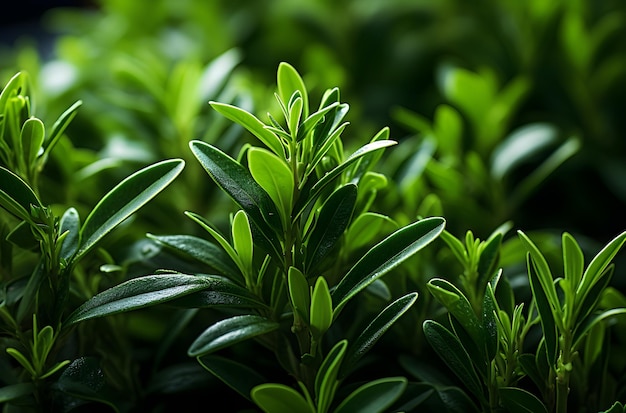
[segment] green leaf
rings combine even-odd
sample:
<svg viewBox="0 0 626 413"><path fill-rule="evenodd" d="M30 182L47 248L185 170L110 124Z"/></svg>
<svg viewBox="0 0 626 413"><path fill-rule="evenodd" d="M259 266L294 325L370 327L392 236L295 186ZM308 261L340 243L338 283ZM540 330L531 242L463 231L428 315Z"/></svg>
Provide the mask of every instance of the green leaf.
<svg viewBox="0 0 626 413"><path fill-rule="evenodd" d="M530 255L530 259L534 264L536 279L544 294L546 298L546 302L554 315L553 317L557 323L561 321L563 317L559 299L556 290L552 273L545 258L541 252L528 236L521 231L518 232L519 237L522 241Z"/></svg>
<svg viewBox="0 0 626 413"><path fill-rule="evenodd" d="M596 308L604 292L610 283L614 272L614 265L611 265L605 270L603 275L588 292L583 302L581 302L575 310L575 320L573 320L575 329L586 320L586 319Z"/></svg>
<svg viewBox="0 0 626 413"><path fill-rule="evenodd" d="M266 310L268 309L267 305L254 294L243 286L237 284L225 277L214 275L207 275L201 274L196 276L208 278L210 281L209 285L204 289L190 293L179 298L174 299L168 303L174 306L188 308L208 308L212 307L231 308L252 308Z"/></svg>
<svg viewBox="0 0 626 413"><path fill-rule="evenodd" d="M70 123L76 115L78 108L83 104L80 100L76 102L61 115L53 125L48 136L43 144L44 150L44 157L48 155L62 136L65 130Z"/></svg>
<svg viewBox="0 0 626 413"><path fill-rule="evenodd" d="M489 280L493 278L496 272L500 253L501 242L503 237L503 233L496 233L481 245L482 248L480 254L477 269L479 276L477 282L480 289L482 290Z"/></svg>
<svg viewBox="0 0 626 413"><path fill-rule="evenodd" d="M63 372L59 378L57 383L58 389L62 392L81 399L94 401L105 404L112 408L116 413L121 411L116 400L119 400L119 394L117 394L108 386L106 378L98 359L91 357L82 357L73 361Z"/></svg>
<svg viewBox="0 0 626 413"><path fill-rule="evenodd" d="M461 291L455 286L446 280L439 278L434 278L428 281L427 286L432 295L455 317L470 336L476 345L481 348L485 341L483 334L481 323L473 309L469 301Z"/></svg>
<svg viewBox="0 0 626 413"><path fill-rule="evenodd" d="M249 112L235 106L218 102L210 101L210 105L218 112L232 121L242 126L256 137L277 155L284 158L284 148L279 138L272 132L265 128L265 124Z"/></svg>
<svg viewBox="0 0 626 413"><path fill-rule="evenodd" d="M511 413L548 413L548 410L541 400L531 393L523 389L515 387L501 387L499 390L500 399L503 406Z"/></svg>
<svg viewBox="0 0 626 413"><path fill-rule="evenodd" d="M296 69L290 64L285 62L281 62L278 67L277 74L277 80L278 94L283 102L289 102L293 94L297 91L302 99L303 117L307 119L309 105L308 96L305 84Z"/></svg>
<svg viewBox="0 0 626 413"><path fill-rule="evenodd" d="M317 404L317 413L326 413L333 401L336 390L338 386L337 376L347 347L347 340L344 339L336 343L326 356L321 365L317 373L315 380L315 392Z"/></svg>
<svg viewBox="0 0 626 413"><path fill-rule="evenodd" d="M392 377L375 380L360 386L341 402L341 403L332 413L351 413L355 412L364 413L381 413L386 411L402 394L406 388L407 384L407 379L403 377Z"/></svg>
<svg viewBox="0 0 626 413"><path fill-rule="evenodd" d="M482 328L486 351L487 358L488 362L494 359L498 350L498 322L496 313L497 307L495 295L491 284L487 284L482 307Z"/></svg>
<svg viewBox="0 0 626 413"><path fill-rule="evenodd" d="M278 329L279 324L269 319L255 315L240 315L219 321L209 327L197 337L188 349L188 355L192 357L202 356L249 339L259 335L265 334Z"/></svg>
<svg viewBox="0 0 626 413"><path fill-rule="evenodd" d="M80 218L78 212L74 207L69 207L63 214L60 220L60 233L62 234L68 232L62 242L62 246L60 254L60 257L67 260L76 252L79 246Z"/></svg>
<svg viewBox="0 0 626 413"><path fill-rule="evenodd" d="M383 335L417 300L418 293L414 292L401 297L390 304L378 314L374 320L362 331L353 343L348 349L341 367L340 378L346 377L356 365L361 358L370 350Z"/></svg>
<svg viewBox="0 0 626 413"><path fill-rule="evenodd" d="M250 276L252 272L253 254L253 239L251 230L247 215L243 210L239 210L235 215L232 222L232 238L234 247L242 265L243 266L242 271L246 276Z"/></svg>
<svg viewBox="0 0 626 413"><path fill-rule="evenodd" d="M17 384L13 384L5 386L0 388L0 403L5 403L19 398L31 394L35 389L33 383L21 383Z"/></svg>
<svg viewBox="0 0 626 413"><path fill-rule="evenodd" d="M558 343L558 334L555 319L558 315L553 313L552 307L546 294L539 280L538 271L535 264L530 255L527 256L527 265L531 290L540 316L540 320L545 341L547 355L550 366L555 366L557 357Z"/></svg>
<svg viewBox="0 0 626 413"><path fill-rule="evenodd" d="M423 325L423 329L427 340L435 351L445 363L461 380L474 395L480 399L484 399L481 382L470 358L459 339L442 325L433 320L426 320Z"/></svg>
<svg viewBox="0 0 626 413"><path fill-rule="evenodd" d="M579 246L574 237L567 233L563 233L562 238L563 257L564 269L564 277L570 289L569 293L573 293L579 284L582 278L584 267L584 256L582 250Z"/></svg>
<svg viewBox="0 0 626 413"><path fill-rule="evenodd" d="M311 298L310 320L311 334L318 339L326 332L332 323L333 315L332 302L327 282L326 282L325 278L320 276L317 280L312 293Z"/></svg>
<svg viewBox="0 0 626 413"><path fill-rule="evenodd" d="M604 320L614 316L626 314L626 308L615 308L615 309L600 311L592 314L585 319L578 327L575 331L573 341L572 348L575 349L579 346L581 341L590 330L597 324Z"/></svg>
<svg viewBox="0 0 626 413"><path fill-rule="evenodd" d="M63 325L70 325L90 319L138 309L166 302L203 289L210 288L215 281L211 276L199 276L180 274L162 274L160 275L149 275L131 279L101 292L77 308L65 321Z"/></svg>
<svg viewBox="0 0 626 413"><path fill-rule="evenodd" d="M364 212L366 213L359 214L352 222L345 235L346 239L345 242L351 249L356 250L368 244L377 236L381 235L382 226L386 223L397 229L397 224L388 216L372 212Z"/></svg>
<svg viewBox="0 0 626 413"><path fill-rule="evenodd" d="M156 163L140 170L125 179L103 197L87 217L80 231L80 247L73 258L74 262L78 260L94 247L103 237L153 198L175 179L180 173L184 167L184 161L179 159L173 159Z"/></svg>
<svg viewBox="0 0 626 413"><path fill-rule="evenodd" d="M288 273L289 296L295 312L298 313L300 318L308 322L310 318L311 294L309 285L307 280L303 273L297 267L290 267Z"/></svg>
<svg viewBox="0 0 626 413"><path fill-rule="evenodd" d="M147 237L156 241L167 248L177 252L183 256L188 257L217 271L221 274L236 282L244 285L243 277L235 263L229 255L224 252L224 250L213 243L201 238L189 235L159 235L147 234Z"/></svg>
<svg viewBox="0 0 626 413"><path fill-rule="evenodd" d="M305 259L305 266L307 273L311 273L312 268L323 260L332 250L344 233L350 222L354 209L357 197L357 187L352 184L347 184L339 188L332 193L324 203L321 208L314 228L306 242Z"/></svg>
<svg viewBox="0 0 626 413"><path fill-rule="evenodd" d="M626 241L626 230L612 240L594 257L582 276L582 279L576 291L576 300L577 304L581 303L585 298L592 286L597 283L602 276L604 271L622 247Z"/></svg>
<svg viewBox="0 0 626 413"><path fill-rule="evenodd" d="M225 191L247 214L257 226L263 236L272 247L271 251L280 261L282 257L280 243L276 234L281 234L282 225L279 212L271 198L267 193L254 179L248 170L235 160L218 149L201 141L191 141L190 146L192 151L202 166L221 189Z"/></svg>
<svg viewBox="0 0 626 413"><path fill-rule="evenodd" d="M274 383L267 383L254 387L251 392L251 396L254 402L266 413L316 413L314 407L310 405L304 397L294 389L286 385Z"/></svg>
<svg viewBox="0 0 626 413"><path fill-rule="evenodd" d="M348 157L345 161L328 172L318 181L313 186L308 197L306 197L306 203L303 205L297 205L293 208L299 212L309 203L315 201L325 188L329 185L347 169L351 164L367 154L397 144L397 142L392 140L384 140L382 141L377 141L364 145Z"/></svg>
<svg viewBox="0 0 626 413"><path fill-rule="evenodd" d="M43 208L42 204L35 193L25 181L17 175L0 165L0 205L10 213L23 220L33 223L33 220L30 214L31 205L38 207Z"/></svg>
<svg viewBox="0 0 626 413"><path fill-rule="evenodd" d="M215 355L204 355L197 358L198 362L207 370L231 388L244 397L251 401L251 393L254 387L258 386L267 382L267 379L248 366L231 359Z"/></svg>
<svg viewBox="0 0 626 413"><path fill-rule="evenodd" d="M255 180L269 195L280 212L284 228L287 225L291 215L292 204L294 192L294 179L292 171L286 163L279 157L264 149L254 147L249 149L247 153L248 159L248 166L251 174Z"/></svg>
<svg viewBox="0 0 626 413"><path fill-rule="evenodd" d="M43 122L37 118L31 117L25 121L22 127L21 134L23 156L29 169L36 169L35 162L44 141L45 133L45 128Z"/></svg>
<svg viewBox="0 0 626 413"><path fill-rule="evenodd" d="M345 304L353 297L377 279L381 277L437 238L444 228L445 220L439 217L430 217L406 226L396 231L368 251L348 272L341 280L332 293L334 309L334 317L336 317Z"/></svg>

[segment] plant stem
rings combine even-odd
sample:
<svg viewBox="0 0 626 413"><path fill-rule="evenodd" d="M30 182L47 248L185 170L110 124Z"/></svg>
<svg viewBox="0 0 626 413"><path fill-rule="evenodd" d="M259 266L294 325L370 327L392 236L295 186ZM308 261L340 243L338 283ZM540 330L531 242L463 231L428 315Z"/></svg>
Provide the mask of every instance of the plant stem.
<svg viewBox="0 0 626 413"><path fill-rule="evenodd" d="M572 335L569 330L563 333L559 340L561 345L561 353L557 361L556 380L556 413L567 413L567 405L569 390L569 384L572 367L572 347L571 349Z"/></svg>

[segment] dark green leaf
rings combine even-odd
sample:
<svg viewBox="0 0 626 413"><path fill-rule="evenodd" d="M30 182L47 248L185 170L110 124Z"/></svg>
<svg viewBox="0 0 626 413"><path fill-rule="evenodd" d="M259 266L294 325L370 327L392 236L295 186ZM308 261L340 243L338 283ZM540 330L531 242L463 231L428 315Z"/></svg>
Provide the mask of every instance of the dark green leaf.
<svg viewBox="0 0 626 413"><path fill-rule="evenodd" d="M575 325L575 330L580 324L584 323L584 320L596 309L597 305L601 298L603 293L609 284L612 278L614 270L614 265L611 265L605 270L600 279L590 288L585 297L584 301L580 302L575 310L576 318L574 321Z"/></svg>
<svg viewBox="0 0 626 413"><path fill-rule="evenodd" d="M487 284L483 301L482 314L482 327L487 356L487 360L492 361L495 357L498 350L498 322L496 313L497 309L495 296L491 285Z"/></svg>
<svg viewBox="0 0 626 413"><path fill-rule="evenodd" d="M10 242L14 245L20 248L25 250L29 250L33 251L39 248L40 244L33 233L33 230L30 223L26 221L22 221L6 236L6 240Z"/></svg>
<svg viewBox="0 0 626 413"><path fill-rule="evenodd" d="M348 349L341 367L340 378L347 376L360 359L367 353L382 336L417 300L418 293L410 293L393 302L384 309L376 317L359 335L353 343Z"/></svg>
<svg viewBox="0 0 626 413"><path fill-rule="evenodd" d="M192 151L202 166L216 183L223 190L245 211L273 248L271 252L280 260L282 256L280 244L277 234L282 234L282 225L279 212L271 198L267 193L254 179L248 170L235 160L215 147L201 141L191 141L190 146Z"/></svg>
<svg viewBox="0 0 626 413"><path fill-rule="evenodd" d="M348 272L341 280L332 294L335 317L347 302L370 284L400 264L405 260L437 238L445 226L445 219L438 217L432 217L415 222L396 231L368 251Z"/></svg>
<svg viewBox="0 0 626 413"><path fill-rule="evenodd" d="M407 378L399 377L391 377L372 381L361 386L354 391L340 403L333 413L351 413L355 412L364 413L381 413L386 411L389 407L404 391L407 385Z"/></svg>
<svg viewBox="0 0 626 413"><path fill-rule="evenodd" d="M523 389L515 387L499 387L499 393L502 405L511 413L548 413L548 410L541 400L531 393Z"/></svg>
<svg viewBox="0 0 626 413"><path fill-rule="evenodd" d="M538 278L537 270L534 262L529 253L527 260L527 265L531 290L540 316L540 320L545 341L548 361L552 367L556 365L558 345L558 333L554 318L560 316L553 313L549 300Z"/></svg>
<svg viewBox="0 0 626 413"><path fill-rule="evenodd" d="M233 282L225 277L213 275L197 275L210 278L210 282L203 290L192 292L182 297L172 300L169 304L180 307L189 308L227 307L232 308L250 308L267 309L267 307L260 299L247 289Z"/></svg>
<svg viewBox="0 0 626 413"><path fill-rule="evenodd" d="M542 375L537 366L535 354L524 353L526 354L522 354L518 357L518 361L522 368L524 372L533 382L539 389L543 389L546 384L544 379Z"/></svg>
<svg viewBox="0 0 626 413"><path fill-rule="evenodd" d="M60 257L66 260L73 256L78 248L79 244L80 218L78 212L74 207L70 207L63 214L60 221L60 233L62 234L68 231L68 233L63 240Z"/></svg>
<svg viewBox="0 0 626 413"><path fill-rule="evenodd" d="M478 278L477 283L482 292L482 290L488 281L492 279L497 270L498 261L500 252L501 242L503 237L502 233L498 233L486 240L480 255L477 269L478 273Z"/></svg>
<svg viewBox="0 0 626 413"><path fill-rule="evenodd" d="M243 277L236 265L227 253L220 247L202 238L189 235L166 235L162 236L147 234L148 237L155 240L160 244L176 252L185 257L188 257L217 271L221 274L236 282L243 283L244 281Z"/></svg>
<svg viewBox="0 0 626 413"><path fill-rule="evenodd" d="M208 276L199 276L180 274L162 274L160 275L149 275L131 279L102 292L93 297L78 308L68 317L64 324L69 325L90 319L138 309L162 303L208 288L221 280Z"/></svg>
<svg viewBox="0 0 626 413"><path fill-rule="evenodd" d="M30 213L31 205L38 207L43 208L42 204L35 193L26 182L17 175L0 165L0 205L10 213L21 219L29 222L33 222Z"/></svg>
<svg viewBox="0 0 626 413"><path fill-rule="evenodd" d="M248 366L231 359L215 355L204 355L197 358L198 362L206 369L235 391L249 400L251 400L251 392L253 388L267 382L266 378Z"/></svg>
<svg viewBox="0 0 626 413"><path fill-rule="evenodd" d="M305 259L305 267L307 273L311 273L314 266L319 263L330 253L349 225L357 198L357 189L355 185L347 184L334 191L321 207L314 229L306 242Z"/></svg>
<svg viewBox="0 0 626 413"><path fill-rule="evenodd" d="M188 350L188 355L192 357L202 356L251 338L259 335L268 333L277 329L279 324L269 319L255 315L241 315L222 320L212 325L199 335L191 345Z"/></svg>
<svg viewBox="0 0 626 413"><path fill-rule="evenodd" d="M73 259L78 260L94 247L103 237L153 198L175 179L180 173L184 167L184 161L179 159L173 159L156 163L140 170L125 179L103 197L86 218L80 232L80 247Z"/></svg>
<svg viewBox="0 0 626 413"><path fill-rule="evenodd" d="M423 325L423 329L427 340L435 351L447 365L477 398L484 399L481 382L475 370L471 359L458 338L442 325L432 320L426 320Z"/></svg>
<svg viewBox="0 0 626 413"><path fill-rule="evenodd" d="M105 404L112 408L115 412L119 412L120 409L116 402L117 396L107 384L107 380L98 360L92 357L82 357L73 361L63 372L59 378L57 385L59 389L63 392L82 399L94 401Z"/></svg>
<svg viewBox="0 0 626 413"><path fill-rule="evenodd" d="M455 286L447 280L439 278L433 278L426 284L432 295L442 304L443 304L450 313L461 325L478 347L482 348L485 340L483 336L481 323L479 319L466 296Z"/></svg>
<svg viewBox="0 0 626 413"><path fill-rule="evenodd" d="M0 388L0 403L5 403L19 398L31 394L35 389L33 383L19 383L5 386Z"/></svg>

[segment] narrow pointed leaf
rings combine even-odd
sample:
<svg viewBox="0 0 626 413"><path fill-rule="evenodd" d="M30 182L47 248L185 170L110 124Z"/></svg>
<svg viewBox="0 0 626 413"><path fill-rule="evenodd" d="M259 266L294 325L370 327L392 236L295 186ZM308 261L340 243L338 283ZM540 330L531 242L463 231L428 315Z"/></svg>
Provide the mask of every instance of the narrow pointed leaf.
<svg viewBox="0 0 626 413"><path fill-rule="evenodd" d="M440 278L433 278L426 284L431 293L440 303L444 305L451 315L455 317L470 336L474 342L479 348L483 346L484 340L481 323L474 311L469 301L461 291L448 281Z"/></svg>
<svg viewBox="0 0 626 413"><path fill-rule="evenodd" d="M340 367L347 348L347 340L341 340L328 352L317 373L315 381L315 392L317 403L317 413L326 413L333 401L337 385L337 378Z"/></svg>
<svg viewBox="0 0 626 413"><path fill-rule="evenodd" d="M574 288L578 286L582 277L584 266L584 255L579 245L571 235L567 233L563 233L562 238L563 257L564 269L564 277L568 284Z"/></svg>
<svg viewBox="0 0 626 413"><path fill-rule="evenodd" d="M614 309L596 312L587 317L578 327L575 331L574 335L572 348L576 349L581 343L581 341L590 330L597 324L611 317L619 315L626 315L626 308L614 308Z"/></svg>
<svg viewBox="0 0 626 413"><path fill-rule="evenodd" d="M245 211L271 245L272 245L274 254L280 257L280 244L277 237L277 233L281 233L282 224L278 210L271 198L267 193L254 179L248 170L242 165L215 147L201 141L191 141L190 146L192 151L202 166L216 183L223 190Z"/></svg>
<svg viewBox="0 0 626 413"><path fill-rule="evenodd" d="M221 349L249 339L259 335L265 334L278 329L279 324L269 319L255 315L241 315L222 320L212 325L199 335L191 345L188 350L188 355L194 357L206 355Z"/></svg>
<svg viewBox="0 0 626 413"><path fill-rule="evenodd" d="M607 244L592 260L584 273L581 281L576 292L577 298L577 302L583 301L586 295L591 288L602 276L604 271L622 247L626 241L626 231L624 231Z"/></svg>
<svg viewBox="0 0 626 413"><path fill-rule="evenodd" d="M472 361L458 338L454 335L442 325L433 320L426 320L423 325L423 329L427 340L435 351L445 363L459 378L475 396L480 399L484 398L481 382L472 364Z"/></svg>
<svg viewBox="0 0 626 413"><path fill-rule="evenodd" d="M313 202L321 192L346 170L351 164L367 154L374 151L381 150L387 147L397 144L397 142L392 140L385 140L383 141L378 141L367 144L357 150L342 163L327 173L318 181L315 184L311 189L309 196L307 198L307 202ZM301 205L298 211L307 205Z"/></svg>
<svg viewBox="0 0 626 413"><path fill-rule="evenodd" d="M170 235L160 236L151 234L147 234L148 238L152 239L167 248L181 255L192 259L217 271L221 274L236 282L243 283L243 278L235 263L231 258L224 250L213 243L201 238L189 235Z"/></svg>
<svg viewBox="0 0 626 413"><path fill-rule="evenodd" d="M87 217L80 231L80 246L73 259L78 260L94 247L103 237L153 198L174 180L180 173L184 167L184 161L179 159L171 159L148 166L126 178L102 198Z"/></svg>
<svg viewBox="0 0 626 413"><path fill-rule="evenodd" d="M344 233L350 222L353 212L357 197L357 187L352 184L348 184L334 191L321 207L319 215L313 231L307 241L305 255L305 267L309 272L316 264L321 262L332 250Z"/></svg>
<svg viewBox="0 0 626 413"><path fill-rule="evenodd" d="M209 284L204 288L198 291L194 291L179 298L174 299L168 303L173 306L188 308L208 308L212 307L231 308L252 308L266 310L269 308L259 298L243 286L237 284L225 277L214 275L200 274L196 276L207 278Z"/></svg>
<svg viewBox="0 0 626 413"><path fill-rule="evenodd" d="M60 234L64 234L67 230L68 234L63 240L60 257L67 260L78 250L79 244L80 218L78 212L74 207L69 207L63 214L60 221Z"/></svg>
<svg viewBox="0 0 626 413"><path fill-rule="evenodd" d="M76 102L61 115L53 125L43 145L45 150L44 155L48 154L52 150L63 134L68 126L76 115L78 108L83 104L80 100Z"/></svg>
<svg viewBox="0 0 626 413"><path fill-rule="evenodd" d="M335 318L343 306L353 297L377 279L381 277L400 264L405 260L437 238L445 226L445 219L438 217L432 217L415 222L396 231L368 251L348 272L341 280L332 294Z"/></svg>
<svg viewBox="0 0 626 413"><path fill-rule="evenodd" d="M255 136L278 156L284 156L284 150L279 138L266 128L264 123L250 113L242 109L232 105L211 101L210 104L215 110L227 118L243 127Z"/></svg>
<svg viewBox="0 0 626 413"><path fill-rule="evenodd" d="M554 319L559 316L553 313L552 307L540 281L535 264L530 255L528 255L527 264L530 284L532 293L535 300L540 317L540 320L545 341L548 360L551 366L555 366L557 355L558 341L557 328Z"/></svg>
<svg viewBox="0 0 626 413"><path fill-rule="evenodd" d="M217 377L223 382L238 393L249 400L251 400L251 392L253 388L262 384L267 383L267 379L247 365L245 365L234 360L215 355L205 355L197 358L198 362L207 370Z"/></svg>
<svg viewBox="0 0 626 413"><path fill-rule="evenodd" d="M253 253L254 253L253 242L253 237L247 215L243 210L239 210L235 215L232 222L232 237L234 248L243 268L242 271L248 277L252 271Z"/></svg>
<svg viewBox="0 0 626 413"><path fill-rule="evenodd" d="M90 319L138 309L166 302L209 287L213 281L210 277L181 274L164 274L162 275L149 275L131 279L99 293L79 307L67 318L63 325L70 325Z"/></svg>
<svg viewBox="0 0 626 413"><path fill-rule="evenodd" d="M314 409L301 394L291 387L282 384L274 383L267 383L257 386L251 390L251 394L252 400L266 413L317 413Z"/></svg>
<svg viewBox="0 0 626 413"><path fill-rule="evenodd" d="M348 375L358 362L376 343L391 326L416 302L418 293L410 293L396 300L381 311L371 323L365 328L348 348L344 361L341 368L340 378Z"/></svg>
<svg viewBox="0 0 626 413"><path fill-rule="evenodd" d="M495 296L491 284L487 284L483 301L482 314L482 328L485 344L485 348L488 361L492 361L496 356L498 348L498 322L496 312L497 309Z"/></svg>
<svg viewBox="0 0 626 413"><path fill-rule="evenodd" d="M332 413L351 413L355 412L364 413L384 413L402 394L407 386L407 379L403 377L391 377L375 380L367 383L361 386L354 391L345 399L341 403Z"/></svg>

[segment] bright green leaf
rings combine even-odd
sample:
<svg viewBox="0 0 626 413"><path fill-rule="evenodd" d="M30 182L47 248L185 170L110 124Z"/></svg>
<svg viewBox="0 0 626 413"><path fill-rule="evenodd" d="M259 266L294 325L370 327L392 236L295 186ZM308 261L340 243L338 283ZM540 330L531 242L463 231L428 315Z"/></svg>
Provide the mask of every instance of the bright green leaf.
<svg viewBox="0 0 626 413"><path fill-rule="evenodd" d="M256 386L252 389L251 394L252 400L266 413L316 413L314 407L310 405L304 397L294 389L286 385L274 383L267 383Z"/></svg>
<svg viewBox="0 0 626 413"><path fill-rule="evenodd" d="M315 380L315 392L317 403L317 413L326 413L334 400L335 392L338 386L337 376L347 347L347 340L341 340L335 344L326 356L318 370Z"/></svg>
<svg viewBox="0 0 626 413"><path fill-rule="evenodd" d="M326 282L325 278L320 276L317 280L312 293L311 298L310 321L311 333L318 339L326 332L332 323L333 315L332 302L327 282Z"/></svg>

